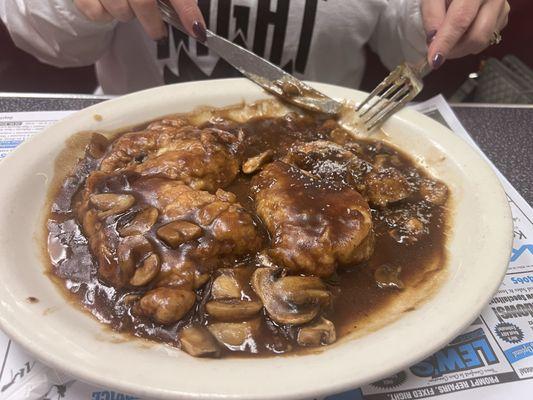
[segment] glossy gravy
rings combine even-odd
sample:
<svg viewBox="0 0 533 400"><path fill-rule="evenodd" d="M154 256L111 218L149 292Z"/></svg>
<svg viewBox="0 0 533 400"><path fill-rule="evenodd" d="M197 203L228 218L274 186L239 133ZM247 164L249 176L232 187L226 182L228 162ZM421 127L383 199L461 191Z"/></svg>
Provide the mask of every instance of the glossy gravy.
<svg viewBox="0 0 533 400"><path fill-rule="evenodd" d="M282 158L295 143L319 140L332 140L348 146L357 156L370 164L391 163L404 175L412 188L409 198L380 207L371 206L375 235L375 250L369 261L341 269L324 281L332 294L332 303L322 314L335 325L338 338L365 333L368 329L375 329L406 311L412 310L418 302L431 294L428 283L445 270L445 248L448 219L447 203L437 204L427 200L418 190L422 181L434 181L403 152L392 146L379 141L355 138L340 129L336 122L312 115L291 113L283 117L263 117L253 118L243 123L221 118L216 118L202 125L233 132L241 129L245 137L241 158L245 160L269 149L274 151L273 159ZM96 259L91 252L78 217L73 209L73 204L79 200L80 192L88 175L98 168L101 158L92 156L89 150L71 174L54 193L47 225L48 235L48 252L52 272L73 301L92 313L98 320L117 331L180 347L178 333L180 329L193 321L201 325L210 324L210 318L205 311L205 304L209 296L210 282L196 291L198 300L192 310L181 321L165 326L157 323L146 317L135 315L126 298L146 292L147 288L129 288L117 289L98 279ZM222 356L270 355L306 351L295 342L296 327L277 325L261 310L262 325L253 342L238 348L222 347ZM252 215L263 241L262 249L268 248L271 239L256 212L250 188L252 176L241 172L225 190L235 194L239 203ZM119 178L104 178L97 183L115 192L127 192L134 175ZM256 253L233 259L235 265L245 265L252 270L261 265ZM411 217L423 223L423 232L413 236L404 225ZM157 239L153 230L147 234L157 252L169 251ZM142 208L145 200L138 198L135 207ZM393 305L399 303L403 305L389 313Z"/></svg>

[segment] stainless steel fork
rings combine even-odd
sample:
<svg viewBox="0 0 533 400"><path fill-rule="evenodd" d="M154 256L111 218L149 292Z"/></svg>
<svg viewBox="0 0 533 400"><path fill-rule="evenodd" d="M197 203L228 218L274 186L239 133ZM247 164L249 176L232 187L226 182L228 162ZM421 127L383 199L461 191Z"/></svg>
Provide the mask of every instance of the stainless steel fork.
<svg viewBox="0 0 533 400"><path fill-rule="evenodd" d="M387 76L356 109L367 131L370 131L381 126L387 119L402 108L417 95L419 94L423 87L423 83L422 79L426 74L430 72L431 68L426 60L416 65L410 65L406 63L400 65Z"/></svg>

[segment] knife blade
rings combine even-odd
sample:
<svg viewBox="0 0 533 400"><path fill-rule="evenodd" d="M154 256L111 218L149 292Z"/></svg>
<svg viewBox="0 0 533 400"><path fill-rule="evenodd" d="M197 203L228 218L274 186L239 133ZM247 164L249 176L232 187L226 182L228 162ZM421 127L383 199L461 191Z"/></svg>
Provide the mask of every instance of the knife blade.
<svg viewBox="0 0 533 400"><path fill-rule="evenodd" d="M210 30L206 30L206 40L204 44L216 53L245 76L269 92L292 104L305 109L330 115L338 115L342 108L342 104L314 89L277 66L258 56L252 52L219 36ZM187 33L181 23L175 10L163 0L157 0L163 18L166 22L183 32Z"/></svg>
<svg viewBox="0 0 533 400"><path fill-rule="evenodd" d="M288 102L300 107L317 112L333 115L339 114L342 104L334 100L322 93L312 88L277 66L258 56L252 52L242 47L235 44L228 40L217 35L211 31L207 30L206 35L207 39L205 44L234 67L246 77L273 94L281 97Z"/></svg>

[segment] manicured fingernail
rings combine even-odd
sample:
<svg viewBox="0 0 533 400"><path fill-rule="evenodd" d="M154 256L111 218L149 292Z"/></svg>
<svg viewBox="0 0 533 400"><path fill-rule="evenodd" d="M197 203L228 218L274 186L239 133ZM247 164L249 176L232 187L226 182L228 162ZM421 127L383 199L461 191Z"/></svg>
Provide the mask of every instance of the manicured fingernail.
<svg viewBox="0 0 533 400"><path fill-rule="evenodd" d="M197 40L201 42L205 42L207 38L206 35L206 30L204 26L198 21L194 21L192 28Z"/></svg>
<svg viewBox="0 0 533 400"><path fill-rule="evenodd" d="M445 60L444 56L440 53L436 53L432 60L432 65L433 69L437 69L441 67Z"/></svg>
<svg viewBox="0 0 533 400"><path fill-rule="evenodd" d="M428 45L433 41L437 33L437 30L433 30L429 32L428 32L426 37L426 41Z"/></svg>

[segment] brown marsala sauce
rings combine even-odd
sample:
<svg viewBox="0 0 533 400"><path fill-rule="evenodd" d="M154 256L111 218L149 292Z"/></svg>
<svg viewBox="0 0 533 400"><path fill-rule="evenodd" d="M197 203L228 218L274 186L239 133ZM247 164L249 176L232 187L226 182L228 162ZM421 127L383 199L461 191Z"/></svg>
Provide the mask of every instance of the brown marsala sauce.
<svg viewBox="0 0 533 400"><path fill-rule="evenodd" d="M406 155L397 149L380 141L356 139L342 131L336 122L313 115L290 113L283 117L257 117L241 123L217 117L200 127L213 127L234 133L241 129L245 135L242 161L269 149L274 150L274 160L283 157L294 143L321 140L340 141L362 159L372 164L381 162L390 163L406 177L412 191L406 199L381 207L371 207L376 242L374 253L368 261L340 269L332 276L324 280L332 294L332 304L323 311L323 316L334 323L338 340L348 334L363 328L364 323L382 311L399 299L403 292L425 286L423 282L445 267L445 242L448 213L446 201L438 205L426 200L418 190L422 181L434 181ZM123 298L128 294L143 294L150 286L138 288L127 287L118 290L98 279L96 259L89 249L88 240L72 207L80 196L86 177L99 167L101 158L91 158L91 151L87 151L74 170L53 196L48 222L48 250L52 272L74 302L88 310L100 321L117 331L180 347L178 336L180 329L193 322L205 325L211 321L205 310L205 303L209 295L210 282L198 289L196 305L179 322L164 326L146 317L136 316ZM267 356L277 354L301 352L307 349L298 345L295 338L298 328L276 324L261 310L262 323L259 334L254 336L254 340L238 348L222 345L221 356ZM253 175L240 174L225 190L234 193L242 206L252 214L263 241L263 250L269 247L270 238L260 219L256 215L250 186ZM414 217L423 224L423 229L414 238L400 225L394 215L404 215L403 220ZM114 192L129 192L128 175L121 179L103 179L99 184ZM234 259L235 265L245 264L253 269L261 265L257 253ZM393 282L377 282L375 277L386 277L389 270L399 271L399 282L403 289ZM152 230L147 235L158 251L168 251ZM142 207L143 199L136 195L137 207ZM379 267L382 274L375 274Z"/></svg>

